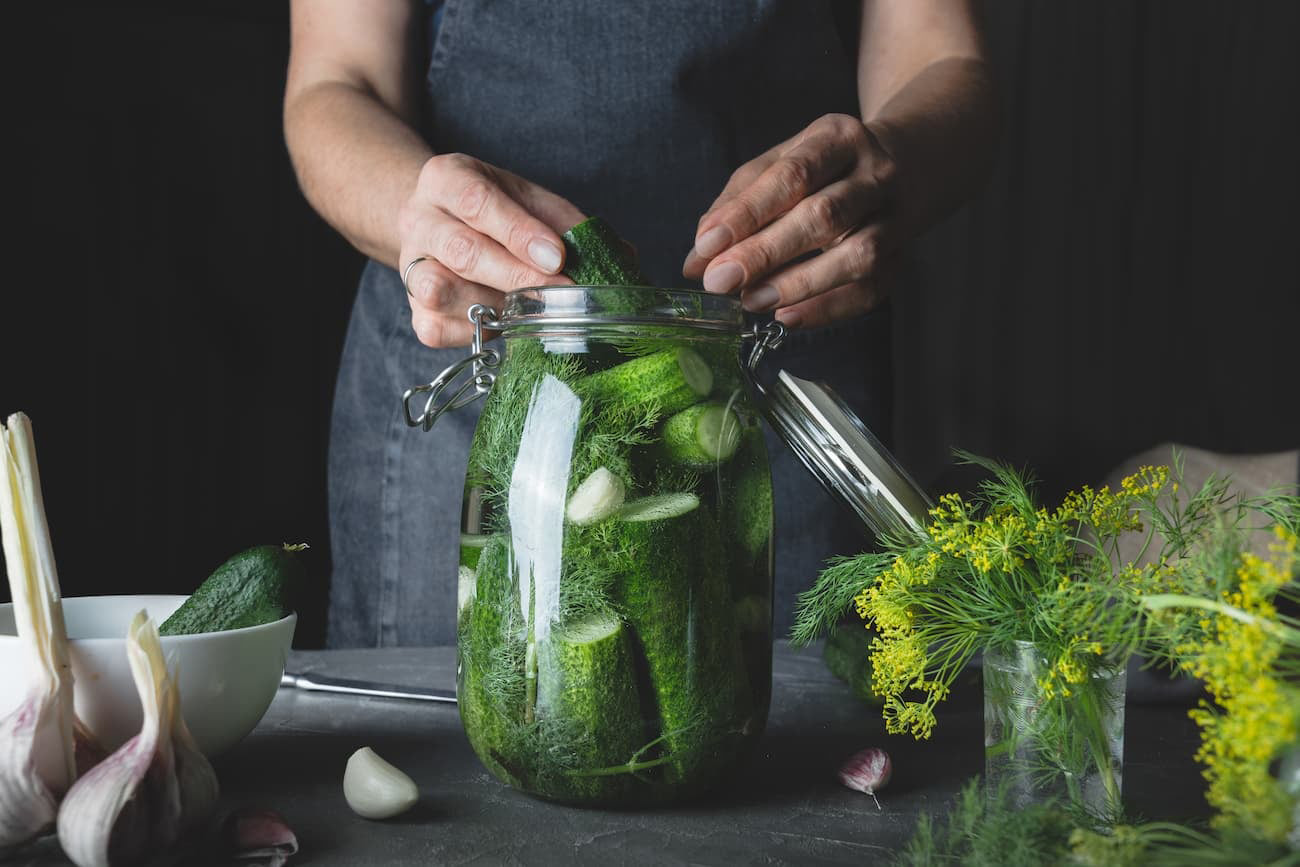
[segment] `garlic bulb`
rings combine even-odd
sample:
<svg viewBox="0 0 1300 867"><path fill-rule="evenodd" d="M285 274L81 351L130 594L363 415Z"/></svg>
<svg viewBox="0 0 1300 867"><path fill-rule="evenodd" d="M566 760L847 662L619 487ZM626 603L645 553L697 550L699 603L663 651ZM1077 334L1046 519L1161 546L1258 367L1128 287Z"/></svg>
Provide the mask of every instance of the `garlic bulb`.
<svg viewBox="0 0 1300 867"><path fill-rule="evenodd" d="M149 854L162 851L210 813L217 799L217 781L211 766L199 752L180 715L177 688L167 670L156 625L142 610L132 619L127 638L128 659L143 708L142 731L77 781L65 796L57 821L59 840L66 854L79 867L109 867L114 864L135 864Z"/></svg>
<svg viewBox="0 0 1300 867"><path fill-rule="evenodd" d="M26 651L32 680L28 696L16 710L0 722L0 853L32 838L54 823L58 799L72 784L77 772L75 732L85 734L75 717L68 646L55 564L43 503L30 420L20 413L10 416L7 425L0 425L0 526L17 631Z"/></svg>

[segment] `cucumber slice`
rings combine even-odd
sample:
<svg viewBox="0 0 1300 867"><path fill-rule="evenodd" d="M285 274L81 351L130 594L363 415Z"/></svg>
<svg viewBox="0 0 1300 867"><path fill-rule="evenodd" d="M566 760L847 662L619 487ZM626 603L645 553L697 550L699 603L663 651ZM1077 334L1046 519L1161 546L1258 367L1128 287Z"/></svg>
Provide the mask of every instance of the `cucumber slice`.
<svg viewBox="0 0 1300 867"><path fill-rule="evenodd" d="M712 390L714 379L712 370L701 356L693 350L688 348L679 348L674 351L682 376L689 388L701 397L707 397Z"/></svg>
<svg viewBox="0 0 1300 867"><path fill-rule="evenodd" d="M664 447L669 457L675 462L698 469L706 469L730 460L735 453L740 442L742 430L740 420L732 410L720 404L697 404L674 415L666 422L663 432Z"/></svg>
<svg viewBox="0 0 1300 867"><path fill-rule="evenodd" d="M625 486L622 479L603 466L594 471L581 483L570 497L566 510L566 516L570 522L580 525L588 525L596 523L610 516L624 504L625 496Z"/></svg>
<svg viewBox="0 0 1300 867"><path fill-rule="evenodd" d="M696 509L700 502L697 495L690 493L671 493L645 497L626 503L614 514L618 520L634 523L657 521L679 517Z"/></svg>
<svg viewBox="0 0 1300 867"><path fill-rule="evenodd" d="M655 402L664 414L675 413L698 402L712 390L713 374L707 363L692 349L681 347L661 350L596 373L584 380L580 388L584 396L619 405L641 406L648 402Z"/></svg>

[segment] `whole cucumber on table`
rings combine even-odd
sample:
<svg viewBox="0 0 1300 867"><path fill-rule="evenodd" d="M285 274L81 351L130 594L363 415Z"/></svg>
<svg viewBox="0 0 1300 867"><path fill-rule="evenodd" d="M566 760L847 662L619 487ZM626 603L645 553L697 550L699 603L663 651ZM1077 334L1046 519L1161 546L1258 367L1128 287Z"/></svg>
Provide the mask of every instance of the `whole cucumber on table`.
<svg viewBox="0 0 1300 867"><path fill-rule="evenodd" d="M179 635L223 631L274 622L290 613L292 598L301 584L304 570L298 555L305 545L268 545L251 548L236 554L216 569L174 613L163 622L159 629L160 635Z"/></svg>
<svg viewBox="0 0 1300 867"><path fill-rule="evenodd" d="M566 248L565 272L577 285L643 286L648 284L630 246L620 238L610 225L600 217L591 217L568 230L562 237Z"/></svg>

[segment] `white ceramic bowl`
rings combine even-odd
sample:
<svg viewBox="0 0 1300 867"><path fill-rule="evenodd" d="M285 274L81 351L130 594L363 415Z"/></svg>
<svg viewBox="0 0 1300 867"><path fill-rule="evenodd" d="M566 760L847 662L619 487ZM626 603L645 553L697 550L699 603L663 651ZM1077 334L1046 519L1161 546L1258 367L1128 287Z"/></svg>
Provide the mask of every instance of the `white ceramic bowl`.
<svg viewBox="0 0 1300 867"><path fill-rule="evenodd" d="M170 668L179 678L182 715L202 751L211 757L235 745L257 725L277 692L296 624L296 613L273 623L213 633L162 637L162 648ZM126 656L125 637L131 619L142 608L160 625L187 597L163 595L134 595L64 598L63 609L70 640L76 710L79 716L111 751L139 732L143 713ZM27 695L29 680L26 655L16 635L11 603L0 605L0 718L8 714Z"/></svg>

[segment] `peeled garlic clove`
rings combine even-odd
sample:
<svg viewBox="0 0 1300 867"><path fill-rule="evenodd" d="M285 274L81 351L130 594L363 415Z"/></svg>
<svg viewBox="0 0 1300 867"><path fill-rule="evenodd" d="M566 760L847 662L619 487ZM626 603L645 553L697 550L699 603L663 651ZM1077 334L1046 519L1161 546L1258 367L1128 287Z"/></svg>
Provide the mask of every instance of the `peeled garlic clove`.
<svg viewBox="0 0 1300 867"><path fill-rule="evenodd" d="M17 634L25 650L32 681L27 698L8 716L0 721L0 853L32 838L54 823L58 799L72 784L77 772L74 742L73 680L57 575L45 512L30 420L18 412L0 426L0 528Z"/></svg>
<svg viewBox="0 0 1300 867"><path fill-rule="evenodd" d="M381 819L393 817L411 808L417 801L419 796L418 789L412 779L400 770L380 757L368 746L356 751L349 759L346 767L343 784L345 799L353 811L364 818Z"/></svg>
<svg viewBox="0 0 1300 867"><path fill-rule="evenodd" d="M839 771L839 779L847 787L871 795L880 809L876 792L885 787L892 777L892 763L888 753L878 748L869 748L852 755Z"/></svg>
<svg viewBox="0 0 1300 867"><path fill-rule="evenodd" d="M68 857L80 867L110 867L115 864L133 864L170 847L186 830L206 818L217 800L216 775L195 745L179 714L179 698L173 678L169 676L156 626L143 610L134 617L127 638L128 659L143 708L143 730L79 780L68 793L59 812L57 824L60 843Z"/></svg>

